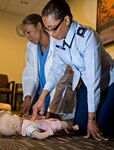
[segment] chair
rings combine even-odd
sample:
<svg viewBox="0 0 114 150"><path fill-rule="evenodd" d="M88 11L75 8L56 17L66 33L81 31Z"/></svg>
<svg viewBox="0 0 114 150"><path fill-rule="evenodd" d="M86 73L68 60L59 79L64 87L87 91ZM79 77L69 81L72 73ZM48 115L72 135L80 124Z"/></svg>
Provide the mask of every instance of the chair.
<svg viewBox="0 0 114 150"><path fill-rule="evenodd" d="M23 96L22 84L20 83L16 83L15 89L15 93L14 104L14 110L16 110L17 103L18 97L19 96Z"/></svg>
<svg viewBox="0 0 114 150"><path fill-rule="evenodd" d="M8 75L4 74L0 74L0 94L6 94L6 99L7 97L6 103L10 104L8 103L10 103L12 108L13 108L13 103L14 91L15 81L12 81L8 82ZM10 96L11 94L11 101L9 101Z"/></svg>

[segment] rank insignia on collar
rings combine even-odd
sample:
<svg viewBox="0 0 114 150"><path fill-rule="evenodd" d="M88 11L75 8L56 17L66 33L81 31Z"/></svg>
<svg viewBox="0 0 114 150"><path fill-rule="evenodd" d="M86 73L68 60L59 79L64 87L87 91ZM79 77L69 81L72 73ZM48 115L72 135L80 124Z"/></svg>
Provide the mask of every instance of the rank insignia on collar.
<svg viewBox="0 0 114 150"><path fill-rule="evenodd" d="M60 49L65 50L65 48L61 46L57 45L55 46Z"/></svg>
<svg viewBox="0 0 114 150"><path fill-rule="evenodd" d="M77 35L82 36L80 37L84 37L84 35L87 29L83 27L79 27L77 31Z"/></svg>

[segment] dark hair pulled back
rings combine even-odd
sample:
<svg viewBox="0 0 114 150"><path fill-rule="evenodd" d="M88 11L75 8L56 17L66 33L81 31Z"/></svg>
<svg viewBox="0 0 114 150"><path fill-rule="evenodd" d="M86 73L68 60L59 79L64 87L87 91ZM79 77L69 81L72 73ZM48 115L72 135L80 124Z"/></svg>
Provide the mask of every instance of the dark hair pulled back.
<svg viewBox="0 0 114 150"><path fill-rule="evenodd" d="M27 16L23 19L22 24L23 25L28 24L32 24L36 26L37 26L38 21L39 22L44 26L43 24L42 17L40 15L36 14L31 14Z"/></svg>
<svg viewBox="0 0 114 150"><path fill-rule="evenodd" d="M69 16L71 21L72 21L72 14L69 6L65 0L50 0L46 5L42 11L42 16L47 16L51 14L56 19L61 19L65 17L67 14Z"/></svg>

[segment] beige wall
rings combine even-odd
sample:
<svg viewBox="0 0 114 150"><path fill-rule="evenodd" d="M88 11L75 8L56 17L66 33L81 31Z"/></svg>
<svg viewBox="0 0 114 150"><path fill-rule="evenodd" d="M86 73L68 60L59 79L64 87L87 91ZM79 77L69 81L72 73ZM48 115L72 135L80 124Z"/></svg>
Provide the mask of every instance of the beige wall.
<svg viewBox="0 0 114 150"><path fill-rule="evenodd" d="M23 69L25 65L25 61L26 43L26 38L20 37L16 32L16 28L18 24L20 24L23 17L18 15L6 13L0 12L0 73L3 73L8 74L9 77L9 81L13 80L17 82L21 82L21 78Z"/></svg>
<svg viewBox="0 0 114 150"><path fill-rule="evenodd" d="M95 29L96 27L96 18L97 4L97 0L68 0L69 5L70 5L73 16L73 19L82 24L91 26L92 27Z"/></svg>
<svg viewBox="0 0 114 150"><path fill-rule="evenodd" d="M112 57L114 60L114 44L110 44L112 45L107 45L106 48L107 52L109 52L109 53Z"/></svg>
<svg viewBox="0 0 114 150"><path fill-rule="evenodd" d="M94 28L95 30L96 28L96 19L97 15L96 17L97 11L97 0L67 0L67 1L69 4L70 5L74 20L75 20L81 24L88 25ZM110 54L114 59L114 44L112 45L110 45L106 46L106 49Z"/></svg>

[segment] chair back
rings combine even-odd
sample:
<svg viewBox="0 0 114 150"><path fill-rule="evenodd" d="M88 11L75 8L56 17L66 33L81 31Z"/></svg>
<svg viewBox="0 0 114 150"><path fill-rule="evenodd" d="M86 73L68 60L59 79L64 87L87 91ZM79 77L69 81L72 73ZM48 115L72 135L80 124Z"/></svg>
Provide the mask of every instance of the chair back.
<svg viewBox="0 0 114 150"><path fill-rule="evenodd" d="M8 76L4 74L0 74L0 88L8 88Z"/></svg>

